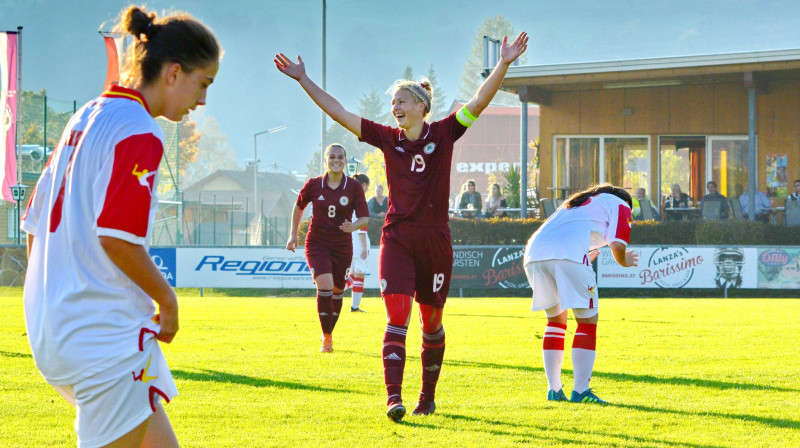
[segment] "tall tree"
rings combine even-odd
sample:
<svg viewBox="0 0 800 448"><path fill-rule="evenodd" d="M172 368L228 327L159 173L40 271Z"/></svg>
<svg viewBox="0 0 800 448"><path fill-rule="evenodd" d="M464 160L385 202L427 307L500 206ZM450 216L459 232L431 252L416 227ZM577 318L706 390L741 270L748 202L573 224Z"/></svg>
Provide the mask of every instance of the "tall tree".
<svg viewBox="0 0 800 448"><path fill-rule="evenodd" d="M431 115L430 121L438 121L446 116L450 106L447 102L444 90L441 88L433 65L431 64L428 70L427 77L431 84L433 91L433 97Z"/></svg>
<svg viewBox="0 0 800 448"><path fill-rule="evenodd" d="M402 78L402 79L409 80L414 80L413 70L411 66L407 66L404 71Z"/></svg>
<svg viewBox="0 0 800 448"><path fill-rule="evenodd" d="M196 157L194 161L185 165L185 174L181 179L181 189L185 188L190 185L218 170L231 170L236 169L237 165L236 157L233 151L229 146L228 137L220 132L218 122L212 117L208 117L203 121L202 128L202 132L197 143L197 148Z"/></svg>
<svg viewBox="0 0 800 448"><path fill-rule="evenodd" d="M511 42L518 35L512 24L501 15L498 15L487 19L480 25L474 36L470 54L465 64L458 90L459 99L468 100L473 96L482 82L484 45L483 38L485 36L502 41L503 37L507 36ZM502 91L496 94L493 100L495 103L515 105L519 103L518 96ZM519 59L519 64L524 64L524 54Z"/></svg>

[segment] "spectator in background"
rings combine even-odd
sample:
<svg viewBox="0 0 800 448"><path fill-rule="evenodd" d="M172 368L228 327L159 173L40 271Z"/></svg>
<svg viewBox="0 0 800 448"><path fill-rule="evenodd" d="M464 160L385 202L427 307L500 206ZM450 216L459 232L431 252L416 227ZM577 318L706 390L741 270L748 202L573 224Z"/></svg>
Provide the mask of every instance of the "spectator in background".
<svg viewBox="0 0 800 448"><path fill-rule="evenodd" d="M641 209L639 201L642 199L649 199L646 194L646 189L641 187L636 189L635 195L632 199L633 207L632 214L633 220L643 220L642 216ZM658 217L658 210L655 205L651 202L651 207L653 210L654 216Z"/></svg>
<svg viewBox="0 0 800 448"><path fill-rule="evenodd" d="M800 179L798 179L794 181L794 192L792 193L787 197L787 201L800 200Z"/></svg>
<svg viewBox="0 0 800 448"><path fill-rule="evenodd" d="M371 218L384 218L388 210L388 204L387 197L383 195L384 189L382 185L378 184L375 188L375 196L371 198L368 202L368 206L369 212Z"/></svg>
<svg viewBox="0 0 800 448"><path fill-rule="evenodd" d="M476 191L476 183L472 180L468 180L465 185L465 190L461 196L459 206L461 217L470 218L476 218L481 216L482 202L481 194Z"/></svg>
<svg viewBox="0 0 800 448"><path fill-rule="evenodd" d="M769 199L766 194L756 189L755 194L755 219L766 223L768 220L771 204ZM739 198L739 200L745 216L749 218L749 188L747 188Z"/></svg>
<svg viewBox="0 0 800 448"><path fill-rule="evenodd" d="M707 188L708 194L704 196L701 200L701 209L703 204L706 200L715 201L721 201L720 215L720 219L727 219L729 215L729 208L727 198L723 195L718 192L717 188L717 184L713 181L709 181L707 184Z"/></svg>
<svg viewBox="0 0 800 448"><path fill-rule="evenodd" d="M690 203L690 197L685 193L683 193L679 184L671 184L671 194L666 198L665 203L665 208L674 208L689 207Z"/></svg>
<svg viewBox="0 0 800 448"><path fill-rule="evenodd" d="M491 194L486 203L485 211L485 215L487 218L492 217L505 217L506 215L504 209L507 208L507 201L502 195L499 184L493 183L491 187L492 189Z"/></svg>

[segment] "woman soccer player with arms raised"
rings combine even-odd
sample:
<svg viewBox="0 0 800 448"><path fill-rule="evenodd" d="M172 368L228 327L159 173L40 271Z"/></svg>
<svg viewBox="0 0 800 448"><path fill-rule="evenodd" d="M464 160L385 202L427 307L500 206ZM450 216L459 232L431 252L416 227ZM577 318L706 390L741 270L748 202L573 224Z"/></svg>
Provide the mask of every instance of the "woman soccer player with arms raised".
<svg viewBox="0 0 800 448"><path fill-rule="evenodd" d="M135 36L122 84L112 86L99 97L82 106L70 120L33 193L21 228L28 233L29 266L25 284L24 299L27 330L36 366L47 381L78 410L75 424L79 446L178 447L177 439L160 401L169 401L178 393L158 342L171 343L179 328L177 296L148 255L148 247L157 206L158 171L164 148L163 132L153 117L161 116L179 122L189 111L206 103L206 93L217 73L221 51L213 32L189 15L176 13L161 19L133 5L123 11L118 30Z"/></svg>
<svg viewBox="0 0 800 448"><path fill-rule="evenodd" d="M399 79L390 89L392 109L398 128L380 125L347 111L335 98L323 90L308 77L300 56L295 63L283 54L276 55L274 62L279 70L297 81L316 104L328 115L363 141L379 148L383 152L387 175L389 208L383 228L379 258L379 274L388 320L384 336L382 355L387 396L387 416L394 421L402 420L406 412L401 396L403 376L406 357L405 341L414 299L419 303L423 336L422 347L422 391L413 414L422 415L432 414L435 409L434 396L445 349L445 335L442 323L442 312L447 296L452 268L453 254L448 224L449 187L453 145L489 104L500 86L509 66L527 48L528 36L523 31L510 45L504 37L497 65L462 109L441 121L430 123L424 121L431 111L432 93L430 83Z"/></svg>
<svg viewBox="0 0 800 448"><path fill-rule="evenodd" d="M322 344L320 351L324 353L332 353L332 333L340 314L347 273L353 255L353 244L351 234L367 224L369 218L369 214L363 189L360 183L353 178L343 175L346 164L346 153L344 147L338 144L333 144L328 146L325 152L326 174L308 180L300 191L292 212L291 231L286 247L289 251L294 251L298 244L298 230L303 210L309 203L313 203L312 216L305 242L305 255L317 288L317 309L322 331ZM354 222L349 221L352 216L358 217Z"/></svg>

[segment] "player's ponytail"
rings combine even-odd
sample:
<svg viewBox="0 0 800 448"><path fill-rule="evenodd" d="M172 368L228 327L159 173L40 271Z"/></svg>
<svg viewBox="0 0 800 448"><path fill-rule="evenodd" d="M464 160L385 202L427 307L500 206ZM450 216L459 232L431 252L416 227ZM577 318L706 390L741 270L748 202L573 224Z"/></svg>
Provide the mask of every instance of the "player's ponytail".
<svg viewBox="0 0 800 448"><path fill-rule="evenodd" d="M204 25L187 13L176 13L164 18L157 18L156 13L148 13L143 7L131 6L122 11L119 23L115 28L116 32L133 35L135 41L126 57L123 84L127 84L138 75L147 86L155 81L161 72L163 65L169 63L179 63L183 71L188 73L219 60L222 52L214 34Z"/></svg>
<svg viewBox="0 0 800 448"><path fill-rule="evenodd" d="M605 183L594 186L580 192L573 194L565 203L565 207L569 209L583 205L593 196L603 193L611 194L618 197L628 204L632 209L632 199L630 193L625 189Z"/></svg>

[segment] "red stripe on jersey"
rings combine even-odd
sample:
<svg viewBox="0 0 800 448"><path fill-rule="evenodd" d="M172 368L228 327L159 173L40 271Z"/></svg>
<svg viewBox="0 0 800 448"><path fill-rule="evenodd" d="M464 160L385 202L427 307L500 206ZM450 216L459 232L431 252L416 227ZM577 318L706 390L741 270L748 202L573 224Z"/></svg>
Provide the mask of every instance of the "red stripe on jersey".
<svg viewBox="0 0 800 448"><path fill-rule="evenodd" d="M146 236L149 220L150 209L155 179L163 153L162 142L152 134L140 134L128 137L117 144L114 153L114 161L103 207L97 221L98 227L114 229L130 233L142 238Z"/></svg>
<svg viewBox="0 0 800 448"><path fill-rule="evenodd" d="M24 221L28 219L27 218L32 202L33 203L37 190L38 186L38 182L34 187L33 191L30 196L29 199L25 212L20 220Z"/></svg>
<svg viewBox="0 0 800 448"><path fill-rule="evenodd" d="M141 93L135 90L126 88L121 86L112 84L107 91L106 91L100 96L108 98L123 98L133 100L138 102L146 109L149 114L150 111L148 105Z"/></svg>
<svg viewBox="0 0 800 448"><path fill-rule="evenodd" d="M65 172L61 181L60 187L50 216L50 221L49 232L52 233L56 231L59 226L62 216L63 203L67 178L71 175L74 158L78 150L74 148L68 160Z"/></svg>
<svg viewBox="0 0 800 448"><path fill-rule="evenodd" d="M620 204L618 207L617 226L615 234L616 237L628 243L630 242L631 222L632 222L631 215L631 210L626 205Z"/></svg>

